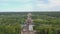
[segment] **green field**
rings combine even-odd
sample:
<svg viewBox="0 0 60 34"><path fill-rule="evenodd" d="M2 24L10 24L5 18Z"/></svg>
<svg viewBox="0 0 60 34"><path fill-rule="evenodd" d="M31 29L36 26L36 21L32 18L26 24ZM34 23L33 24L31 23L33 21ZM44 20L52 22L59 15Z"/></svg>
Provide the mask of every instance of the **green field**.
<svg viewBox="0 0 60 34"><path fill-rule="evenodd" d="M35 33L37 34L60 34L59 31L60 33L60 12L31 12L32 14L32 16L31 16L35 25L34 28L34 30L38 31ZM0 12L0 34L20 34L21 28L21 24L25 24L24 23L27 17L28 12Z"/></svg>

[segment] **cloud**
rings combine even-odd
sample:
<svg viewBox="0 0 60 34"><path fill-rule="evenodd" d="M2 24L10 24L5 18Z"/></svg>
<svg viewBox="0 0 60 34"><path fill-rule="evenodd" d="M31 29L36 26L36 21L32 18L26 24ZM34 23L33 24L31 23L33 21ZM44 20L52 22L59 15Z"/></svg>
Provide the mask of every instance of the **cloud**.
<svg viewBox="0 0 60 34"><path fill-rule="evenodd" d="M60 0L49 0L50 2L50 6L53 7L60 6Z"/></svg>
<svg viewBox="0 0 60 34"><path fill-rule="evenodd" d="M15 2L22 3L26 3L31 1L33 0L0 0L0 2L4 2L2 3L6 2L4 3Z"/></svg>
<svg viewBox="0 0 60 34"><path fill-rule="evenodd" d="M2 8L2 10L0 7L0 11L27 11L28 10L29 11L33 9L32 4L26 4L18 7L16 7L12 6L14 7L8 7L10 6L7 7L6 5L6 8Z"/></svg>
<svg viewBox="0 0 60 34"><path fill-rule="evenodd" d="M49 6L48 10L53 11L60 11L60 0L49 0Z"/></svg>
<svg viewBox="0 0 60 34"><path fill-rule="evenodd" d="M60 10L60 0L48 0L48 4L47 2L46 4L42 2L43 3L38 2L36 6L37 7L36 10L39 11L37 10L42 11L51 11L55 10ZM56 9L56 8L57 8L58 9Z"/></svg>
<svg viewBox="0 0 60 34"><path fill-rule="evenodd" d="M60 11L60 0L0 0L0 11Z"/></svg>

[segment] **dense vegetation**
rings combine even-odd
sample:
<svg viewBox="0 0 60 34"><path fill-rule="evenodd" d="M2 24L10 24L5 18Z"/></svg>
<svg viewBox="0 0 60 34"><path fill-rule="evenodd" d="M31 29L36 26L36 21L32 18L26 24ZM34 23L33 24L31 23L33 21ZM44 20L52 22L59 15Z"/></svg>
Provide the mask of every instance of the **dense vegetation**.
<svg viewBox="0 0 60 34"><path fill-rule="evenodd" d="M44 34L44 33L47 34L48 33L48 34L58 34L60 32L60 12L31 12L32 13L32 18L35 25L34 27L34 30L36 30L38 32L38 34L41 33L41 34ZM20 34L20 31L21 31L21 24L23 24L25 21L27 17L28 12L0 12L0 34ZM44 32L42 33L42 32ZM46 32L48 32L46 33Z"/></svg>

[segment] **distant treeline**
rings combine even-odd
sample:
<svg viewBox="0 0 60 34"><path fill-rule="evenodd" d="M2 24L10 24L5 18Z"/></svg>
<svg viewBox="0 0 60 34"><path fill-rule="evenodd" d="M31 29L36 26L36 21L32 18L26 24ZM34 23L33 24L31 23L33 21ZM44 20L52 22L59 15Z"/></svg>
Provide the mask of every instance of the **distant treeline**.
<svg viewBox="0 0 60 34"><path fill-rule="evenodd" d="M27 13L31 13L37 15L46 15L56 17L60 17L59 14L60 16L60 12L56 12L58 11L54 12L0 12L0 15L14 15L12 14L16 15L17 14L22 15L26 15Z"/></svg>

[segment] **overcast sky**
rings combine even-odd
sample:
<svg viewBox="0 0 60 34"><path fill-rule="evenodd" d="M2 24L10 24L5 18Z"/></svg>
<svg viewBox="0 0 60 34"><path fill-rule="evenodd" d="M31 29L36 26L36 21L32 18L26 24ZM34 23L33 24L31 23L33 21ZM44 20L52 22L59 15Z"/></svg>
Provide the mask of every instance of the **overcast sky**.
<svg viewBox="0 0 60 34"><path fill-rule="evenodd" d="M0 11L60 11L60 0L0 0Z"/></svg>

